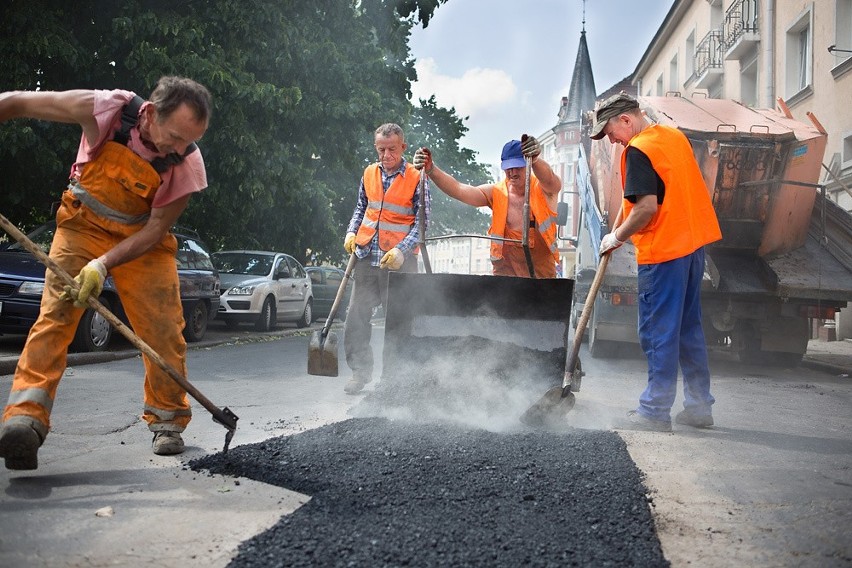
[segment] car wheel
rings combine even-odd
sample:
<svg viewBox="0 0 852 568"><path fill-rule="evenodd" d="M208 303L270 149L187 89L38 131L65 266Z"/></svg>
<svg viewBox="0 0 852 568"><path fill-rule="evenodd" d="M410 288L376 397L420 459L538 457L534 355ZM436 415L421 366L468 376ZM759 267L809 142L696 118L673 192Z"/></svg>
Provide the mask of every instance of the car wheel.
<svg viewBox="0 0 852 568"><path fill-rule="evenodd" d="M275 306L273 296L268 296L264 302L261 311L255 324L256 331L269 331L273 329L277 323Z"/></svg>
<svg viewBox="0 0 852 568"><path fill-rule="evenodd" d="M198 300L185 316L185 326L183 332L185 339L189 342L198 342L203 338L206 332L208 324L208 309L205 302Z"/></svg>
<svg viewBox="0 0 852 568"><path fill-rule="evenodd" d="M79 352L100 352L108 349L113 333L113 329L110 323L101 315L89 307L84 313L79 323L70 347L71 350ZM111 304L105 296L98 299L108 310L111 310Z"/></svg>
<svg viewBox="0 0 852 568"><path fill-rule="evenodd" d="M303 328L308 326L313 321L312 310L312 300L309 299L306 304L304 311L301 318L296 322L298 328Z"/></svg>

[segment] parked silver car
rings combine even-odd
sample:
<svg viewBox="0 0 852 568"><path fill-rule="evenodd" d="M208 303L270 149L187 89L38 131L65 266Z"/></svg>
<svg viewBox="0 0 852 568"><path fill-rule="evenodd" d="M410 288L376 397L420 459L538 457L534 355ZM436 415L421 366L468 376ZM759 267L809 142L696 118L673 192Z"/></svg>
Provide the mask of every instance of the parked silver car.
<svg viewBox="0 0 852 568"><path fill-rule="evenodd" d="M217 318L225 322L228 327L235 327L241 322L253 322L257 330L266 331L273 329L278 322L295 322L299 328L307 327L312 321L313 297L311 281L302 265L292 256L280 252L245 250L231 250L213 253L212 260L219 272L222 293Z"/></svg>

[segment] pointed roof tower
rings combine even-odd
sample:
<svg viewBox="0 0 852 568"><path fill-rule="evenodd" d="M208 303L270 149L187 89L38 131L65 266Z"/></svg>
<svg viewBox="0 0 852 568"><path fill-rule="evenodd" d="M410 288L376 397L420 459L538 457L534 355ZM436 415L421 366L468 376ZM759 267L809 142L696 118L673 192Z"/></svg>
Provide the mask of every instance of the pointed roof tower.
<svg viewBox="0 0 852 568"><path fill-rule="evenodd" d="M571 82L569 96L562 99L562 104L558 115L560 124L568 122L580 122L583 111L593 110L596 98L596 91L593 73L586 40L585 20L584 18L582 30Z"/></svg>

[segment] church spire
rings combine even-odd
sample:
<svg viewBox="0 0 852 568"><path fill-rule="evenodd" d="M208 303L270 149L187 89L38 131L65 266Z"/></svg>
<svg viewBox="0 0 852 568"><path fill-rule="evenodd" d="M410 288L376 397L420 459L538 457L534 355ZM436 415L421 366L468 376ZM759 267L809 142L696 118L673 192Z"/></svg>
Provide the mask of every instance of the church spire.
<svg viewBox="0 0 852 568"><path fill-rule="evenodd" d="M585 20L585 0L583 6L583 25L573 71L569 94L568 98L563 97L562 106L558 114L560 123L569 122L580 122L583 111L593 110L596 97L596 91L590 58L586 41Z"/></svg>

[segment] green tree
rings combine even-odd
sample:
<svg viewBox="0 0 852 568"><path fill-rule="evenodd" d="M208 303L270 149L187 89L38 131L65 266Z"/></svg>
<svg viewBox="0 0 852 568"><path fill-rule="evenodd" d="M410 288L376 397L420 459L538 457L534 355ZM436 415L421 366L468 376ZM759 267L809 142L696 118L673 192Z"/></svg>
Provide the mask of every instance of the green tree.
<svg viewBox="0 0 852 568"><path fill-rule="evenodd" d="M375 159L371 135L376 126L389 120L422 132L422 138L440 149L444 165L452 156L460 176L473 152L459 149L456 142L466 129L452 110L440 109L433 101L417 109L410 103L410 84L416 76L407 43L413 25L426 25L442 0L315 0L309 3L272 0L80 0L72 6L58 0L7 0L0 36L0 90L63 90L76 88L125 89L147 96L161 74L192 76L212 90L215 108L210 128L201 143L211 187L193 198L180 223L196 228L212 247L251 247L286 250L302 260L308 248L325 258L340 257L340 240L354 205L358 179L365 164ZM34 121L13 121L0 126L0 165L3 169L3 213L26 229L48 218L51 204L58 201L79 141L78 126ZM437 195L436 230L472 228L470 212L448 200L445 208ZM469 176L480 178L476 163Z"/></svg>

